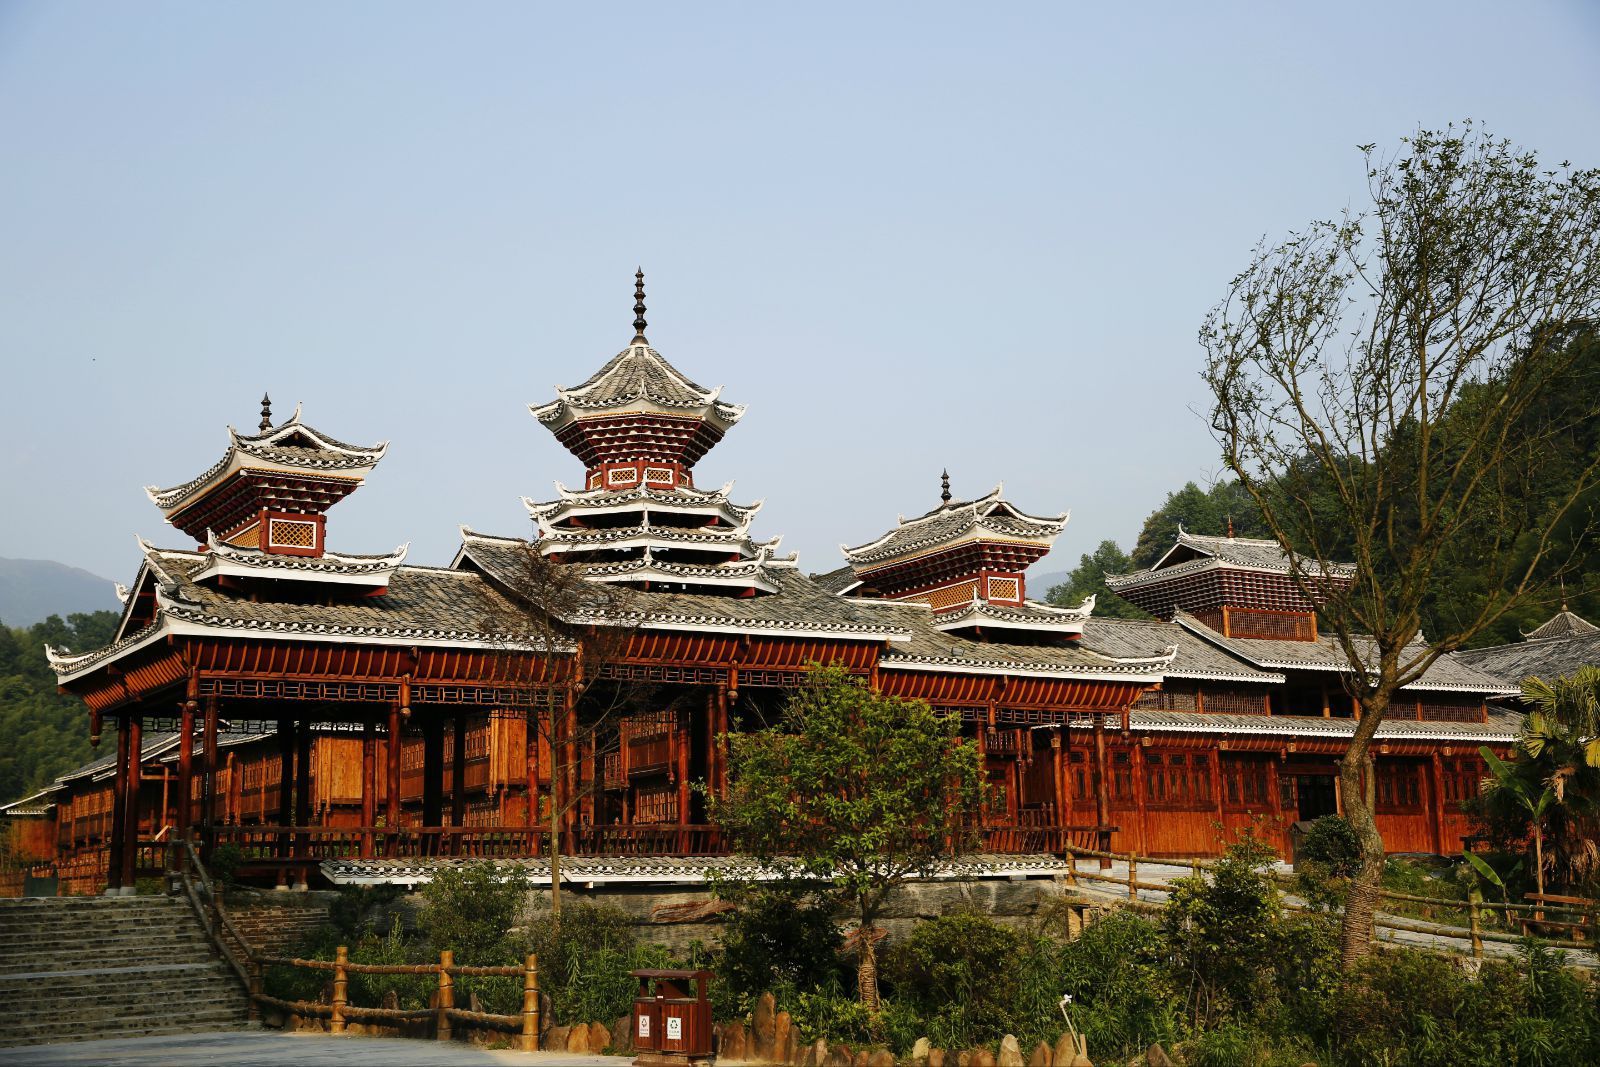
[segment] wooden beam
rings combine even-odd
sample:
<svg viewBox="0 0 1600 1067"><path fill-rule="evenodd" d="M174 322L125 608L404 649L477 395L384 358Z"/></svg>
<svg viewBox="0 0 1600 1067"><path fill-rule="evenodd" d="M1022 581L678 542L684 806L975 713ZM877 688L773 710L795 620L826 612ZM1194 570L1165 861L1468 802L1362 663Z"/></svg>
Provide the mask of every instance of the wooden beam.
<svg viewBox="0 0 1600 1067"><path fill-rule="evenodd" d="M1106 743L1103 716L1097 713L1093 719L1094 753L1092 771L1095 793L1096 827L1108 826L1110 803ZM1112 864L1109 858L1101 857L1099 866L1103 870L1108 870ZM1100 851L1110 851L1107 847Z"/></svg>
<svg viewBox="0 0 1600 1067"><path fill-rule="evenodd" d="M453 715L452 725L453 753L451 783L451 825L458 827L464 826L466 822L467 717L465 711L458 711Z"/></svg>
<svg viewBox="0 0 1600 1067"><path fill-rule="evenodd" d="M295 780L295 825L308 828L312 820L312 779L311 758L314 735L309 722L304 722L299 725L296 735ZM295 836L294 853L295 858L305 858L309 852L309 835L302 833Z"/></svg>
<svg viewBox="0 0 1600 1067"><path fill-rule="evenodd" d="M280 827L291 826L293 821L293 797L295 742L295 723L291 720L279 720L277 733L279 757L278 798L277 821ZM291 840L286 834L279 837L277 852L280 859L286 859L290 856Z"/></svg>
<svg viewBox="0 0 1600 1067"><path fill-rule="evenodd" d="M122 854L122 875L119 883L125 891L135 886L139 834L142 767L142 717L136 714L128 717L128 755L126 797L124 809L126 821L124 832L124 848Z"/></svg>
<svg viewBox="0 0 1600 1067"><path fill-rule="evenodd" d="M370 710L364 716L362 740L361 813L362 826L369 829L362 834L361 858L373 858L375 843L370 829L375 825L377 792L376 773L376 754L377 746L375 717Z"/></svg>
<svg viewBox="0 0 1600 1067"><path fill-rule="evenodd" d="M128 719L119 716L116 723L117 730L115 772L113 780L113 804L107 874L107 891L113 895L122 887L123 857L126 850L126 821L128 745L129 734Z"/></svg>
<svg viewBox="0 0 1600 1067"><path fill-rule="evenodd" d="M176 821L176 829L179 835L186 838L193 824L193 743L196 703L191 699L183 702L180 708L180 734L178 760L178 805Z"/></svg>
<svg viewBox="0 0 1600 1067"><path fill-rule="evenodd" d="M392 831L401 825L401 753L402 731L402 705L396 701L389 707L386 770L385 825Z"/></svg>
<svg viewBox="0 0 1600 1067"><path fill-rule="evenodd" d="M219 713L218 700L215 694L207 697L205 702L203 736L203 752L204 770L202 782L202 823L207 859L215 842L215 805L218 717Z"/></svg>

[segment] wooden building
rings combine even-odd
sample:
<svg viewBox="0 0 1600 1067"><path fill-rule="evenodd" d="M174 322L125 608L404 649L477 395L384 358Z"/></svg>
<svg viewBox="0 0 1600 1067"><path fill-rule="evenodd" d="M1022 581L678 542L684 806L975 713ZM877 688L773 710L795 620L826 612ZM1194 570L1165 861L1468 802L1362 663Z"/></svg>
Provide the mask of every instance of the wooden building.
<svg viewBox="0 0 1600 1067"><path fill-rule="evenodd" d="M1027 597L1027 569L1050 549L1068 517L1029 515L995 492L958 502L945 482L938 506L845 553L846 566L814 577L751 529L760 507L694 482L694 466L745 414L670 365L646 340L641 275L632 341L590 378L530 411L583 465L582 487L526 504L537 531L531 540L464 530L449 567L409 565L404 548L370 556L331 551L327 511L371 474L387 447L344 444L293 416L275 424L266 401L257 434L230 433L224 456L194 479L149 495L190 545L166 550L147 543L114 642L99 650L49 652L63 688L85 700L92 735L110 734L111 755L52 790L60 858L101 857L106 885L127 890L161 835L199 831L208 845L237 844L254 874L298 883L316 877L320 862L440 855L527 856L542 850L553 778L582 802L556 814L566 851L580 855L714 855L725 848L692 783L726 784L725 732L762 726L812 663L839 663L874 687L956 713L982 746L992 799L982 832L991 852L1060 852L1070 843L1186 855L1217 853L1229 829L1260 819L1281 840L1287 822L1338 809L1330 768L1352 723L1338 687L1340 668L1309 607L1286 598L1263 543L1185 536L1155 569L1118 587L1161 621L1095 619L1092 601L1066 609ZM1415 689L1416 719L1389 723L1379 737L1379 793L1396 848L1454 852L1462 830L1452 801L1476 784L1475 745L1510 743L1513 726L1483 713L1484 699L1507 690L1497 679L1446 659ZM528 595L530 560L581 576L584 590L626 590L626 597L556 604ZM552 725L584 716L600 685L626 702L600 729L551 751ZM586 663L584 636L620 634L612 656Z"/></svg>

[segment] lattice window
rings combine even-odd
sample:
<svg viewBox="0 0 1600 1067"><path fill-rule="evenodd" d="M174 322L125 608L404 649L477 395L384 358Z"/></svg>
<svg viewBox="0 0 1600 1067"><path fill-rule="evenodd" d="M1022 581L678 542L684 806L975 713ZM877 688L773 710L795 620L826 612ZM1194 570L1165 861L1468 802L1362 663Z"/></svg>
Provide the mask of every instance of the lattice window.
<svg viewBox="0 0 1600 1067"><path fill-rule="evenodd" d="M1388 813L1416 813L1422 810L1421 766L1411 763L1379 762L1376 766L1376 806L1378 811Z"/></svg>
<svg viewBox="0 0 1600 1067"><path fill-rule="evenodd" d="M1204 711L1208 713L1262 715L1266 713L1264 693L1243 689L1212 689L1208 688L1203 691L1202 698Z"/></svg>
<svg viewBox="0 0 1600 1067"><path fill-rule="evenodd" d="M254 522L225 538L225 543L236 547L255 548L260 547L260 522Z"/></svg>
<svg viewBox="0 0 1600 1067"><path fill-rule="evenodd" d="M1213 807L1209 763L1205 753L1168 752L1148 752L1145 756L1147 799L1149 806L1176 809L1206 810Z"/></svg>
<svg viewBox="0 0 1600 1067"><path fill-rule="evenodd" d="M660 485L673 485L675 481L675 472L672 468L648 467L645 470L645 480L647 484Z"/></svg>
<svg viewBox="0 0 1600 1067"><path fill-rule="evenodd" d="M1220 762L1224 807L1230 811L1264 811L1271 807L1275 777L1271 761L1267 759L1247 757L1224 757Z"/></svg>
<svg viewBox="0 0 1600 1067"><path fill-rule="evenodd" d="M638 469L625 467L615 467L606 470L606 482L608 486L629 486L637 484L639 477Z"/></svg>
<svg viewBox="0 0 1600 1067"><path fill-rule="evenodd" d="M1132 803L1134 798L1133 776L1131 754L1126 751L1114 753L1111 758L1111 793L1114 801Z"/></svg>
<svg viewBox="0 0 1600 1067"><path fill-rule="evenodd" d="M638 792L634 802L634 822L640 824L654 824L673 823L678 820L678 798L676 790L651 790Z"/></svg>
<svg viewBox="0 0 1600 1067"><path fill-rule="evenodd" d="M1163 689L1153 689L1144 691L1131 707L1135 710L1197 711L1196 688L1173 685Z"/></svg>
<svg viewBox="0 0 1600 1067"><path fill-rule="evenodd" d="M1485 774L1485 768L1481 761L1475 758L1443 760L1441 768L1444 800L1448 803L1458 805L1479 795Z"/></svg>
<svg viewBox="0 0 1600 1067"><path fill-rule="evenodd" d="M1228 635L1234 637L1302 641L1312 641L1316 637L1314 615L1307 613L1254 611L1245 609L1230 609L1227 615Z"/></svg>
<svg viewBox="0 0 1600 1067"><path fill-rule="evenodd" d="M268 522L268 548L289 548L313 550L318 547L318 525L315 521L272 518Z"/></svg>
<svg viewBox="0 0 1600 1067"><path fill-rule="evenodd" d="M987 578L988 597L992 600L1009 601L1014 602L1020 600L1020 582L1017 578L995 577Z"/></svg>
<svg viewBox="0 0 1600 1067"><path fill-rule="evenodd" d="M1460 722L1478 722L1483 720L1483 707L1480 700L1473 698L1452 699L1442 696L1435 696L1420 703L1420 718L1425 721Z"/></svg>
<svg viewBox="0 0 1600 1067"><path fill-rule="evenodd" d="M928 603L937 611L971 602L977 589L977 584L975 580L933 590L908 598Z"/></svg>

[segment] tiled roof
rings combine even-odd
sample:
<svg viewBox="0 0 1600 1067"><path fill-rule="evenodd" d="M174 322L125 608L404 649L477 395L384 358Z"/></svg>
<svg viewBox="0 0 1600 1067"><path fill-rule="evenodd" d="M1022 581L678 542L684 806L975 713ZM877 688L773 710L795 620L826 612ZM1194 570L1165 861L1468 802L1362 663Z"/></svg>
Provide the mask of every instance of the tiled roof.
<svg viewBox="0 0 1600 1067"><path fill-rule="evenodd" d="M976 500L947 503L917 518L900 520L895 528L876 540L854 548L840 546L846 558L858 571L870 569L872 565L965 538L990 537L999 539L1033 541L1048 547L1066 525L1068 513L1049 518L1032 516L1019 511L1001 498L1002 488L997 486L990 494Z"/></svg>
<svg viewBox="0 0 1600 1067"><path fill-rule="evenodd" d="M574 884L639 883L668 883L701 884L729 874L761 880L779 877L781 872L762 868L748 858L736 856L703 857L562 856L561 878ZM428 883L440 872L476 862L468 859L353 859L323 860L320 870L334 885L391 884L415 885ZM937 880L960 880L1058 874L1068 864L1053 855L994 855L978 854L940 865L927 877ZM522 866L535 881L550 878L549 860L539 858L521 858L504 861Z"/></svg>
<svg viewBox="0 0 1600 1067"><path fill-rule="evenodd" d="M19 817L46 816L55 805L53 794L61 789L60 784L45 787L45 788L20 799L0 806L0 816Z"/></svg>
<svg viewBox="0 0 1600 1067"><path fill-rule="evenodd" d="M831 571L820 574L814 574L810 576L811 581L828 592L839 594L843 594L860 585L860 581L856 576L854 570L848 563Z"/></svg>
<svg viewBox="0 0 1600 1067"><path fill-rule="evenodd" d="M1153 683L1159 681L1166 667L1169 650L1126 663L1084 647L1070 646L1026 646L972 641L932 628L930 613L923 612L921 625L916 625L912 640L889 647L880 658L881 669L929 669L963 673L1011 674L1091 680L1100 678ZM866 604L887 605L882 601L857 601ZM906 615L907 621L916 621L916 615Z"/></svg>
<svg viewBox="0 0 1600 1067"><path fill-rule="evenodd" d="M401 546L391 553L375 555L354 555L328 552L320 556L281 555L227 544L210 535L207 540L208 557L206 565L191 576L196 581L202 581L214 574L257 575L281 579L304 579L359 583L377 586L383 585L405 559L408 546Z"/></svg>
<svg viewBox="0 0 1600 1067"><path fill-rule="evenodd" d="M1179 610L1174 621L1207 641L1262 669L1349 672L1351 668L1346 656L1334 637L1322 633L1315 641L1300 641L1226 637L1191 615ZM1446 654L1434 661L1419 681L1404 687L1404 691L1444 691L1498 695L1516 691L1500 678L1478 669L1454 655ZM1370 639L1361 638L1362 647L1372 649Z"/></svg>
<svg viewBox="0 0 1600 1067"><path fill-rule="evenodd" d="M737 422L744 412L744 407L719 401L720 388L711 391L695 383L676 369L659 353L645 343L634 343L625 348L582 384L568 389L557 388L558 399L543 405L530 405L531 412L545 425L557 423L570 413L617 409L642 400L664 408L703 409L727 425Z"/></svg>
<svg viewBox="0 0 1600 1067"><path fill-rule="evenodd" d="M1351 718L1327 718L1316 716L1289 716L1237 715L1202 712L1132 711L1129 718L1130 727L1135 731L1157 732L1210 733L1341 739L1353 736L1358 721ZM1520 732L1521 715L1491 715L1486 723L1442 722L1387 718L1374 733L1374 741L1421 740L1457 741L1464 743L1489 743L1513 741Z"/></svg>
<svg viewBox="0 0 1600 1067"><path fill-rule="evenodd" d="M768 595L747 598L653 591L635 591L628 596L628 618L651 628L693 628L755 632L808 633L878 640L898 639L910 635L908 630L858 602L834 596L813 583L792 566L765 564L762 579L774 588ZM518 587L526 566L527 542L514 538L493 537L463 530L463 545L453 566L474 565L512 590Z"/></svg>
<svg viewBox="0 0 1600 1067"><path fill-rule="evenodd" d="M703 490L688 486L679 486L671 490L645 487L623 490L594 489L588 490L571 490L557 483L558 499L540 503L524 496L523 502L529 513L544 528L571 515L592 512L644 510L654 505L663 511L692 509L720 513L737 527L747 526L762 507L761 500L745 506L732 503L728 496L732 482L716 490Z"/></svg>
<svg viewBox="0 0 1600 1067"><path fill-rule="evenodd" d="M1285 680L1282 673L1260 670L1231 655L1177 624L1155 620L1133 620L1102 618L1091 618L1084 623L1082 643L1100 653L1119 658L1133 658L1158 655L1171 646L1177 646L1177 654L1162 673L1171 678L1268 684L1281 683Z"/></svg>
<svg viewBox="0 0 1600 1067"><path fill-rule="evenodd" d="M1600 632L1529 639L1513 643L1461 651L1456 656L1479 670L1495 675L1508 684L1519 686L1522 681L1530 677L1537 677L1548 681L1571 675L1582 666L1600 666Z"/></svg>
<svg viewBox="0 0 1600 1067"><path fill-rule="evenodd" d="M110 750L107 754L56 777L55 782L65 784L84 778L99 779L113 774L116 766L116 742L108 744L102 741L102 747ZM181 735L176 732L145 731L141 734L140 763L153 760L177 744Z"/></svg>
<svg viewBox="0 0 1600 1067"><path fill-rule="evenodd" d="M247 459L318 474L364 471L375 465L387 451L387 441L373 446L355 446L339 441L300 422L300 411L298 406L290 419L278 426L256 435L246 436L229 427L229 447L220 460L198 476L180 485L165 489L148 486L146 492L157 506L169 512L235 466L248 466Z"/></svg>
<svg viewBox="0 0 1600 1067"><path fill-rule="evenodd" d="M973 627L1060 632L1077 634L1093 610L1092 595L1079 609L1063 608L1032 601L1016 605L997 603L977 598L934 612L934 627L943 631Z"/></svg>
<svg viewBox="0 0 1600 1067"><path fill-rule="evenodd" d="M1201 535L1189 533L1180 526L1177 540L1151 568L1122 575L1105 575L1108 588L1124 588L1170 578L1220 565L1281 574L1291 573L1290 557L1276 540ZM1329 564L1329 572L1336 576L1354 575L1355 567L1350 564ZM1302 572L1320 572L1320 563L1307 557L1301 557ZM1185 557L1168 563L1176 553Z"/></svg>
<svg viewBox="0 0 1600 1067"><path fill-rule="evenodd" d="M1564 608L1549 620L1524 636L1529 639L1572 636L1600 633L1599 628Z"/></svg>

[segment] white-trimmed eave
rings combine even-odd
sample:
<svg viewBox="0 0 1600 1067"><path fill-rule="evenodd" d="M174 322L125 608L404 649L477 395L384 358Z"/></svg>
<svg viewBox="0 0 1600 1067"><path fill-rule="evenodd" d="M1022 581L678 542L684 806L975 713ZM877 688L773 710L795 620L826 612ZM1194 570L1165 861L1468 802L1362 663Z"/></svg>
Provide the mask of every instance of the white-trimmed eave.
<svg viewBox="0 0 1600 1067"><path fill-rule="evenodd" d="M165 620L167 632L180 636L237 636L281 640L312 640L328 642L481 649L549 653L571 653L577 646L540 647L526 640L512 636L488 635L475 632L426 628L406 629L223 619L219 617L189 618L190 609L173 608Z"/></svg>
<svg viewBox="0 0 1600 1067"><path fill-rule="evenodd" d="M715 527L708 530L724 530L720 535L705 535L697 529L696 536L675 537L663 532L672 528L634 527L627 536L610 539L603 537L606 531L596 530L585 531L568 528L542 529L536 543L542 556L562 552L649 549L653 551L716 551L720 549L740 552L752 559L761 546L752 543L746 532Z"/></svg>
<svg viewBox="0 0 1600 1067"><path fill-rule="evenodd" d="M984 531L980 525L965 528L956 538L940 541L918 541L890 555L869 558L860 554L863 550L840 546L842 553L863 580L881 572L905 563L979 543L1042 546L1047 552L1060 534L1031 538L1000 534L993 531Z"/></svg>
<svg viewBox="0 0 1600 1067"><path fill-rule="evenodd" d="M1135 732L1234 734L1269 736L1317 737L1338 740L1353 736L1357 720L1335 720L1340 726L1313 726L1312 723L1330 723L1328 719L1312 716L1254 716L1261 722L1241 723L1234 718L1221 722L1206 722L1199 719L1206 713L1194 713L1197 719L1180 723L1140 721L1141 711L1131 712L1130 729ZM1453 731L1416 729L1427 724L1408 719L1380 725L1373 737L1374 742L1425 740L1468 742L1491 742L1515 740L1519 732L1513 727L1497 729L1490 724L1436 724L1469 727L1459 733ZM1310 721L1303 723L1296 721L1303 718ZM1349 730L1342 728L1348 722Z"/></svg>
<svg viewBox="0 0 1600 1067"><path fill-rule="evenodd" d="M356 482L362 481L375 468L377 460L345 466L322 466L287 463L247 452L242 446L230 445L226 459L186 488L182 485L166 490L147 485L144 490L169 521L207 491L243 471L294 477L321 477L327 479ZM163 499L182 489L182 495L171 499L171 503L163 503Z"/></svg>
<svg viewBox="0 0 1600 1067"><path fill-rule="evenodd" d="M1247 647L1240 647L1239 642L1249 639L1225 638L1206 628L1198 628L1183 617L1181 613L1173 620L1203 641L1224 651L1235 654L1253 666L1271 670L1299 670L1341 674L1355 672L1348 662L1323 662L1292 660L1282 660L1250 654ZM1482 685L1478 684L1429 682L1423 678L1401 687L1400 692L1443 692L1481 694L1487 696L1515 696L1521 693L1520 687Z"/></svg>
<svg viewBox="0 0 1600 1067"><path fill-rule="evenodd" d="M914 636L909 629L883 627L871 628L856 624L781 623L763 620L744 620L702 616L667 615L656 613L633 614L617 617L587 613L576 613L565 620L572 623L602 626L636 626L641 629L656 630L688 630L739 635L787 637L799 635L833 637L846 640L880 643L906 643Z"/></svg>
<svg viewBox="0 0 1600 1067"><path fill-rule="evenodd" d="M318 570L307 568L284 568L256 565L238 561L214 557L204 568L189 577L191 581L198 583L215 576L226 576L303 582L319 584L336 584L375 588L386 587L399 565L395 564L382 569L352 574L329 570Z"/></svg>
<svg viewBox="0 0 1600 1067"><path fill-rule="evenodd" d="M134 652L147 647L170 633L159 611L156 618L147 628L148 632L129 636L127 645L109 653L102 649L79 654L59 654L47 645L45 649L48 664L55 673L59 685L65 685L82 678L103 666L117 661Z"/></svg>
<svg viewBox="0 0 1600 1067"><path fill-rule="evenodd" d="M1075 619L1028 618L1014 619L969 610L943 619L936 615L932 623L933 627L943 632L954 629L978 627L1081 635L1087 617Z"/></svg>
<svg viewBox="0 0 1600 1067"><path fill-rule="evenodd" d="M1049 678L1079 681L1121 681L1148 684L1159 683L1163 677L1159 670L1140 670L1120 664L1107 664L1106 669L1093 669L1078 665L1050 667L993 661L975 662L933 657L911 657L902 653L893 653L882 658L879 665L881 670L908 670L963 674L998 675Z"/></svg>

